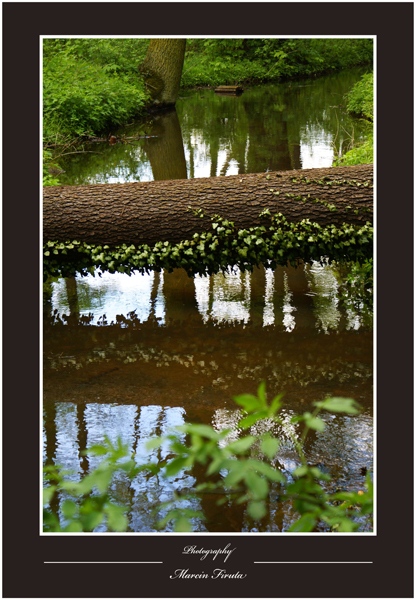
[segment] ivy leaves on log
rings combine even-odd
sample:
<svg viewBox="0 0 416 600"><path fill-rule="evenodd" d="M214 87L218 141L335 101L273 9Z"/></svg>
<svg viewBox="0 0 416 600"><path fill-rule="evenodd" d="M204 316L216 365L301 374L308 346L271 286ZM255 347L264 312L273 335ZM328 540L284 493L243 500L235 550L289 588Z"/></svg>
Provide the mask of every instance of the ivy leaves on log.
<svg viewBox="0 0 416 600"><path fill-rule="evenodd" d="M65 242L49 241L44 244L44 278L75 275L76 271L82 275L96 272L120 272L130 274L134 271L143 273L155 270L183 268L191 276L195 274L210 274L228 270L228 266L237 267L243 272L261 264L274 269L277 265L297 264L301 260L305 262L327 258L331 260L361 262L373 256L373 228L370 221L363 225L356 225L344 223L339 227L334 224L323 226L306 218L299 222L291 222L281 214L271 215L267 209L259 217L265 224L238 230L235 223L218 215L211 216L210 232L194 233L191 238L175 243L160 241L153 245L93 245L78 241ZM200 219L205 217L202 210L196 210L194 216Z"/></svg>

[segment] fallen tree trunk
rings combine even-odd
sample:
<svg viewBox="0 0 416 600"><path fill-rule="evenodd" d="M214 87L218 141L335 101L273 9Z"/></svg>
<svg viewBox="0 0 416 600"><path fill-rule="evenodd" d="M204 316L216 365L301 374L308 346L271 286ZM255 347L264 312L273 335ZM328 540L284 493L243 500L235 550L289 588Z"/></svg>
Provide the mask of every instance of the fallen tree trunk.
<svg viewBox="0 0 416 600"><path fill-rule="evenodd" d="M283 213L288 220L295 221L307 218L322 225L343 223L362 224L373 219L373 168L371 164L350 167L298 170L184 180L172 180L118 184L100 184L81 186L61 186L45 187L43 191L43 229L44 241L61 241L76 240L94 244L150 244L167 240L174 243L191 238L194 233L210 230L211 224L210 219L201 219L191 211L201 208L208 217L217 214L234 222L237 228L247 228L261 222L259 215L266 208L272 213Z"/></svg>

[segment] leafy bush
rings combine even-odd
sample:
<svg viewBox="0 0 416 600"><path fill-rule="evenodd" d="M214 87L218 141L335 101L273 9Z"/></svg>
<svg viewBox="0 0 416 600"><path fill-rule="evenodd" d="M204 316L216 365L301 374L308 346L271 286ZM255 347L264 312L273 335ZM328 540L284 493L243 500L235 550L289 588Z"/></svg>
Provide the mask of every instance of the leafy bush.
<svg viewBox="0 0 416 600"><path fill-rule="evenodd" d="M62 54L102 67L105 71L110 72L127 74L133 76L137 74L137 65L141 63L145 56L149 40L138 38L70 38L68 39L44 39L44 59L49 60L58 54Z"/></svg>
<svg viewBox="0 0 416 600"><path fill-rule="evenodd" d="M234 84L246 82L255 83L266 81L305 77L371 63L373 58L373 40L359 39L295 39L268 38L262 39L242 39L188 39L183 76L181 84L185 87L225 84Z"/></svg>
<svg viewBox="0 0 416 600"><path fill-rule="evenodd" d="M80 136L97 134L113 126L123 124L144 109L147 97L142 81L138 76L136 59L143 53L137 51L128 61L126 52L132 48L132 44L121 45L122 40L45 40L43 71L43 100L44 140L48 143L60 143L65 135Z"/></svg>
<svg viewBox="0 0 416 600"><path fill-rule="evenodd" d="M295 532L310 532L320 527L331 531L350 532L358 530L363 516L372 514L373 505L371 476L367 475L365 490L328 492L331 477L316 466L309 465L305 451L305 442L310 430L322 432L326 425L319 415L322 410L337 414L357 415L360 409L358 404L351 398L328 398L314 403L315 408L291 419L291 423L302 428L302 434L289 433L298 457L299 465L288 479L276 462L280 441L269 432L257 434L255 426L265 420L283 425L280 415L282 395L275 396L268 404L265 383L261 382L256 395L243 394L233 398L242 411L238 426L242 436L233 441L227 441L230 430L217 431L210 426L201 424L185 424L166 437L150 439L147 448L152 449L168 444L168 458L161 462L137 466L120 440L115 446L106 437L105 444L91 447L87 452L97 455L105 455L104 462L78 482L68 480L58 467L49 464L45 469L44 508L44 531L91 531L104 522L109 530L122 531L127 529L126 508L111 501L108 489L115 472L121 469L131 481L140 472L145 471L150 476L173 477L184 470L191 470L197 463L205 469L206 481L191 491L183 494L186 498L207 493L219 493L218 505L228 501L246 505L248 514L261 529L261 520L268 514L271 486L279 487L279 501L290 500L300 517L288 529ZM159 511L173 506L159 524L160 529L173 520L175 531L192 531L192 519L196 516L204 518L202 514L178 508L175 496L172 501L159 505ZM62 493L69 495L61 504L63 524L51 507L54 500ZM183 434L186 434L188 442L183 442Z"/></svg>
<svg viewBox="0 0 416 600"><path fill-rule="evenodd" d="M350 150L344 155L334 161L334 166L350 166L364 164L372 164L374 159L373 156L373 137L371 134L368 139L361 144Z"/></svg>
<svg viewBox="0 0 416 600"><path fill-rule="evenodd" d="M346 96L347 104L347 110L352 114L364 118L368 121L368 128L367 139L362 143L351 149L341 157L334 161L334 165L339 166L343 165L348 166L360 164L373 164L373 148L374 144L373 139L373 100L374 96L373 83L373 72L363 75Z"/></svg>
<svg viewBox="0 0 416 600"><path fill-rule="evenodd" d="M143 111L148 100L143 81L137 68L145 56L149 39L71 38L67 39L45 39L43 50L44 116L44 138L46 143L53 144L61 143L61 138L69 133L73 136L94 135L115 126L124 124ZM255 83L312 75L372 62L372 40L300 39L247 39L243 38L229 39L208 38L204 39L188 39L181 87L214 86L220 84Z"/></svg>
<svg viewBox="0 0 416 600"><path fill-rule="evenodd" d="M363 117L373 122L373 98L374 94L373 89L373 72L363 75L361 78L353 87L347 96L347 108L350 113Z"/></svg>
<svg viewBox="0 0 416 600"><path fill-rule="evenodd" d="M52 157L52 152L43 148L43 186L50 186L59 185L59 181L57 177L51 174L50 169L55 166L55 162Z"/></svg>
<svg viewBox="0 0 416 600"><path fill-rule="evenodd" d="M187 59L185 62L181 83L182 88L187 88L202 86L211 87L223 84L235 85L250 82L261 82L267 79L267 71L260 63L246 59L234 60L230 57L223 57L213 58L198 55L192 59Z"/></svg>

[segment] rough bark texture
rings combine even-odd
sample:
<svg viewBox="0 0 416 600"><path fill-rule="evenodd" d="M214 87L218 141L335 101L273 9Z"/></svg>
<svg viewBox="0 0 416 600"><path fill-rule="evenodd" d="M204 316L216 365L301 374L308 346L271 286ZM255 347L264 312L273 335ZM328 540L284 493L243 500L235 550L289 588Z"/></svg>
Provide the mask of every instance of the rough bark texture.
<svg viewBox="0 0 416 600"><path fill-rule="evenodd" d="M184 59L186 43L186 39L151 39L145 59L140 67L140 70L155 104L160 105L175 105L179 91Z"/></svg>
<svg viewBox="0 0 416 600"><path fill-rule="evenodd" d="M258 216L264 208L274 213L282 212L291 222L307 218L323 225L331 223L340 224L344 222L363 224L373 218L373 165L362 165L352 167L298 170L185 180L172 180L135 183L45 187L43 193L43 232L45 241L66 241L77 240L95 244L153 244L159 241L169 240L174 243L191 238L194 232L211 229L211 220L198 218L188 208L196 209L201 208L208 217L217 214L233 221L238 228L246 228L262 222Z"/></svg>

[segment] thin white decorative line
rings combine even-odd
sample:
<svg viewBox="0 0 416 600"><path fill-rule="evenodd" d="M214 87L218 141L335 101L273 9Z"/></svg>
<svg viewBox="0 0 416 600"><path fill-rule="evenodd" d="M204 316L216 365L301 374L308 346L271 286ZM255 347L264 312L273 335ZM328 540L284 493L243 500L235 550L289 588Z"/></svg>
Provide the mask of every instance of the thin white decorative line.
<svg viewBox="0 0 416 600"><path fill-rule="evenodd" d="M163 564L163 561L44 561L44 564Z"/></svg>
<svg viewBox="0 0 416 600"><path fill-rule="evenodd" d="M254 561L254 564L373 564L373 561Z"/></svg>

